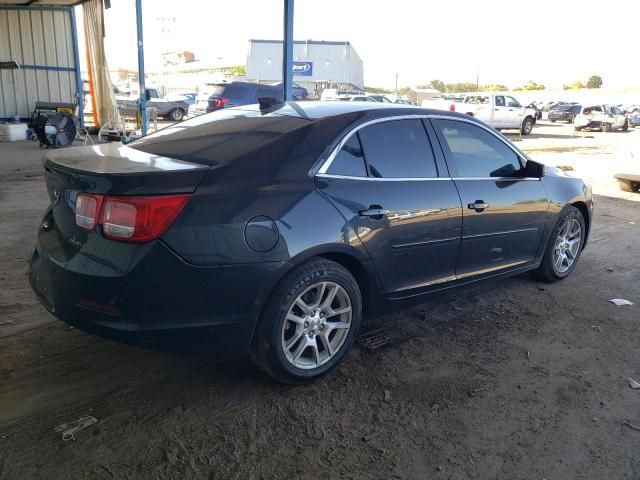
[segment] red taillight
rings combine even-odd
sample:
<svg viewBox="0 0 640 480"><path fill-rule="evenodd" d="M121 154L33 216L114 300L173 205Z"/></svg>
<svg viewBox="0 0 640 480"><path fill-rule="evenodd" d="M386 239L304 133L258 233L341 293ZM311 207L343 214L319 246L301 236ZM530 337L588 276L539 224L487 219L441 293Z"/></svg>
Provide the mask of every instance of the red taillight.
<svg viewBox="0 0 640 480"><path fill-rule="evenodd" d="M214 104L216 108L224 108L224 105L229 102L229 99L227 98L218 98L214 100Z"/></svg>
<svg viewBox="0 0 640 480"><path fill-rule="evenodd" d="M75 216L76 224L82 229L90 231L94 230L99 218L100 210L104 196L100 195L90 194L79 194L76 199L76 211Z"/></svg>
<svg viewBox="0 0 640 480"><path fill-rule="evenodd" d="M451 112L455 112L456 111L455 108L455 104L452 103L449 108L450 113Z"/></svg>
<svg viewBox="0 0 640 480"><path fill-rule="evenodd" d="M98 195L79 194L76 206L76 223L81 227L87 230L93 230L97 224L102 225L102 231L104 236L111 239L133 242L146 242L154 239L162 235L182 210L190 196L183 195L150 196L128 197L105 197ZM90 202L84 203L84 199L95 199L99 214L92 217L96 219L91 226L85 227L79 223L79 217L82 222L84 215L78 216L78 203L83 208L88 208Z"/></svg>

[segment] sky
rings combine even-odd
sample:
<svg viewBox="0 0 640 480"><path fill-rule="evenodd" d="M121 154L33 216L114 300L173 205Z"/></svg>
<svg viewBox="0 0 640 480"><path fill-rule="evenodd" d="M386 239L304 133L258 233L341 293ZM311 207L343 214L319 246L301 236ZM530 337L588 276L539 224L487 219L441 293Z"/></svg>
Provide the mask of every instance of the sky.
<svg viewBox="0 0 640 480"><path fill-rule="evenodd" d="M522 2L503 0L458 0L454 2L417 0L296 0L294 15L294 39L350 41L364 63L365 85L393 88L397 72L399 86L411 86L437 79L450 83L479 80L481 84L501 83L513 88L533 80L552 89L597 74L603 77L605 86L615 88L640 87L640 41L637 24L640 13L640 0L621 0L606 2L563 0L538 0ZM168 50L187 50L195 52L197 59L229 65L245 65L249 38L282 39L283 0L143 0L143 19L145 42L145 64L148 72L162 68L161 52ZM135 0L111 0L112 7L105 12L106 48L110 70L122 67L135 69L137 65L135 7Z"/></svg>

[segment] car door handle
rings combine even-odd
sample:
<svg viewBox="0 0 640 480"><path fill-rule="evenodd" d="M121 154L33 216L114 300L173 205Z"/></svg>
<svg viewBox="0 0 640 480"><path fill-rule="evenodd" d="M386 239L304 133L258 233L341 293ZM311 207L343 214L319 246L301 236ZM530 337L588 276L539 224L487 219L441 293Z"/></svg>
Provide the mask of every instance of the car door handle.
<svg viewBox="0 0 640 480"><path fill-rule="evenodd" d="M372 206L368 209L362 210L359 211L359 215L362 216L369 217L375 220L383 219L383 216L389 213L390 210Z"/></svg>
<svg viewBox="0 0 640 480"><path fill-rule="evenodd" d="M476 211L477 212L481 212L488 208L489 206L490 205L481 200L477 200L473 203L468 203L468 208Z"/></svg>

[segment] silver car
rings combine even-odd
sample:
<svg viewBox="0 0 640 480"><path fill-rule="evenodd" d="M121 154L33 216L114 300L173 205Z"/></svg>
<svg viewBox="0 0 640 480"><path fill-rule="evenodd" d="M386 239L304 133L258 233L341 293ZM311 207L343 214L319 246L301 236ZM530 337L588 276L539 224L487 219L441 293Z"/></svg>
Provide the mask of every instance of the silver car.
<svg viewBox="0 0 640 480"><path fill-rule="evenodd" d="M576 131L584 129L597 129L603 132L607 132L611 130L618 129L625 131L629 130L629 120L626 115L619 107L610 105L593 105L583 107L580 112L575 118L574 125Z"/></svg>

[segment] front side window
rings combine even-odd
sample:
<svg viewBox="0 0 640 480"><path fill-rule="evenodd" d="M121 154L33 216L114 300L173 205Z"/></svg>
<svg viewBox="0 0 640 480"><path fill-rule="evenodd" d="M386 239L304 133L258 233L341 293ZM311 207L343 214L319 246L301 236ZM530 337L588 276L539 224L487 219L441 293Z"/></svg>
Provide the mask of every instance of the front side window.
<svg viewBox="0 0 640 480"><path fill-rule="evenodd" d="M511 177L518 176L522 168L517 154L502 140L480 127L466 122L447 120L434 120L433 124L444 142L443 147L448 154L449 167L454 177L484 178L489 177Z"/></svg>
<svg viewBox="0 0 640 480"><path fill-rule="evenodd" d="M358 133L369 171L369 176L377 178L432 178L438 176L434 155L422 121L418 119L410 119L408 120L397 120L374 124L361 129Z"/></svg>
<svg viewBox="0 0 640 480"><path fill-rule="evenodd" d="M353 134L343 146L334 159L327 171L328 174L345 176L362 177L367 177L365 161L357 134Z"/></svg>
<svg viewBox="0 0 640 480"><path fill-rule="evenodd" d="M521 104L511 96L506 96L506 101L507 99L508 106L516 108L520 108L521 106Z"/></svg>

